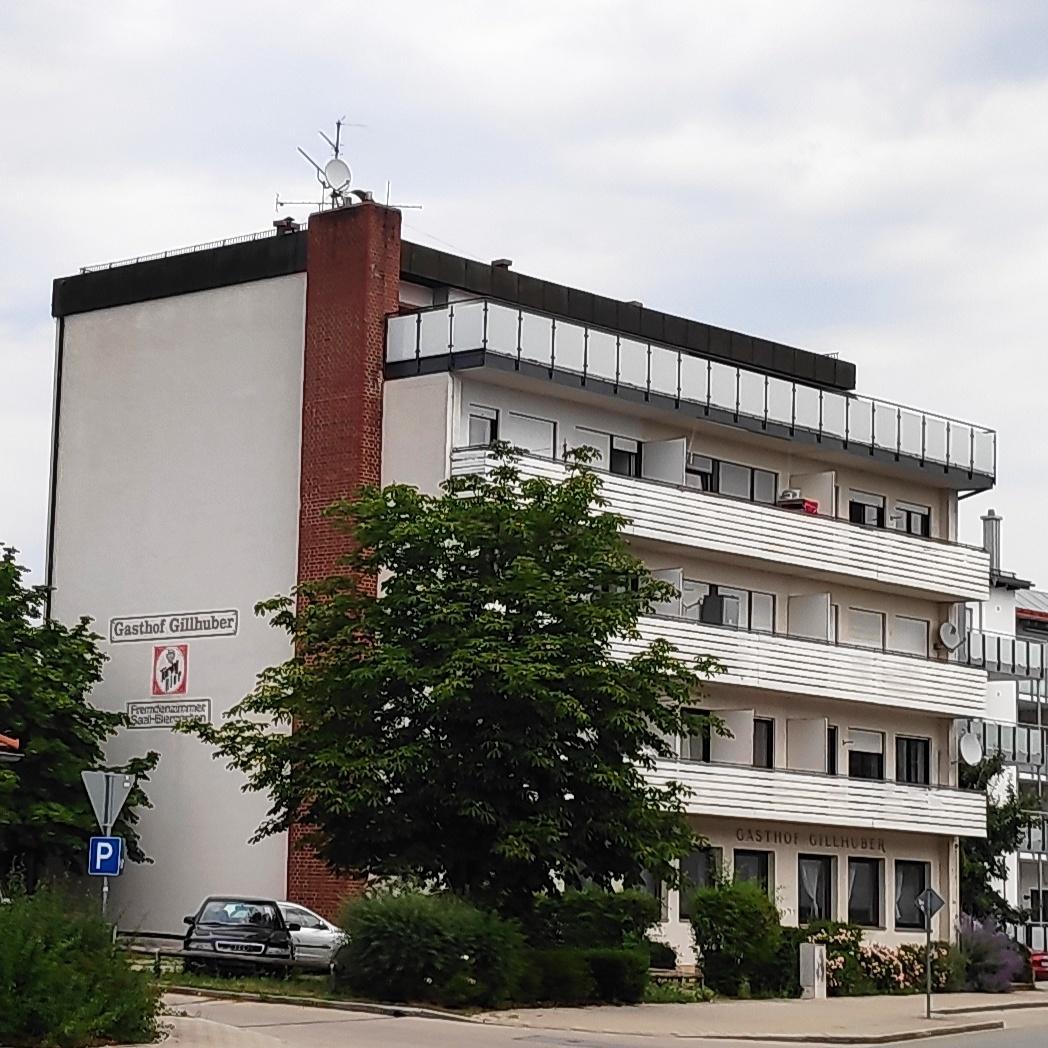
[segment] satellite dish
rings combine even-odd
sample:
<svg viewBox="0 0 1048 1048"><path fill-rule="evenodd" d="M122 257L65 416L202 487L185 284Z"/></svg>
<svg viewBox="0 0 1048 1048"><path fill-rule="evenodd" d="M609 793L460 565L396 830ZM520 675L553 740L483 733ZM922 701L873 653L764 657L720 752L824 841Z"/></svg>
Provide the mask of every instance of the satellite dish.
<svg viewBox="0 0 1048 1048"><path fill-rule="evenodd" d="M347 163L338 157L334 157L327 162L323 170L324 177L330 187L338 192L348 185L351 179L351 171Z"/></svg>
<svg viewBox="0 0 1048 1048"><path fill-rule="evenodd" d="M941 624L939 628L939 638L943 647L949 651L954 651L962 644L962 637L960 632L956 626L952 622L946 621Z"/></svg>
<svg viewBox="0 0 1048 1048"><path fill-rule="evenodd" d="M966 732L958 739L958 747L960 758L964 763L970 766L977 765L983 759L984 753L982 743L978 736L971 732Z"/></svg>

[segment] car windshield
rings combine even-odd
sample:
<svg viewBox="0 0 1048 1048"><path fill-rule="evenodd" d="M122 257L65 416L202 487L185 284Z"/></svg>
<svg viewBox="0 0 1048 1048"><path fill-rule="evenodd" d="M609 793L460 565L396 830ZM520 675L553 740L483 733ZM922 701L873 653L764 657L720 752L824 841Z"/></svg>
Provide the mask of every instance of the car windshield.
<svg viewBox="0 0 1048 1048"><path fill-rule="evenodd" d="M198 921L203 924L234 926L248 926L272 929L280 927L280 920L276 907L272 904L219 899L208 901Z"/></svg>

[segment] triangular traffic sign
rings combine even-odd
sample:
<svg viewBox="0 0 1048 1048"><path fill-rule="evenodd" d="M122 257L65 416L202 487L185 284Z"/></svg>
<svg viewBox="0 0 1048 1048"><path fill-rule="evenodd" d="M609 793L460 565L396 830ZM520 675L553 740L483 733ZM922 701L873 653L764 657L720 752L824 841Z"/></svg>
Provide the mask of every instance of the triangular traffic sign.
<svg viewBox="0 0 1048 1048"><path fill-rule="evenodd" d="M99 826L104 834L109 834L136 781L134 776L116 772L84 771L81 776Z"/></svg>

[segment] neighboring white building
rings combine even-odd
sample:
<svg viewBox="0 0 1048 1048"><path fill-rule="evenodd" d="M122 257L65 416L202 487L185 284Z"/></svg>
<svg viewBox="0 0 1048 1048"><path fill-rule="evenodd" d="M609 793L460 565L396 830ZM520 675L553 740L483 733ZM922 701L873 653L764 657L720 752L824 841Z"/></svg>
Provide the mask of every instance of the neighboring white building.
<svg viewBox="0 0 1048 1048"><path fill-rule="evenodd" d="M641 623L642 641L619 644L622 655L665 636L685 655L713 654L727 667L701 703L728 723L732 737L684 738L656 775L689 787L688 817L711 845L687 861L687 873L700 883L715 865L764 883L790 924L818 916L855 920L886 944L920 939L916 895L931 886L947 899L934 933L949 938L958 914L958 841L986 833L983 797L957 789L957 721L984 717L988 673L951 655L938 644L939 627L989 596L990 557L957 541L958 494L991 488L996 470L995 435L984 428L855 395L852 364L517 274L503 261L488 266L400 241L397 212L369 204L312 216L308 233L285 225L274 236L91 272L56 282L59 364L50 576L58 617L92 614L102 625L110 661L96 698L113 709L131 709L140 727L114 743L113 759L153 746L164 752L141 833L156 865L130 871L116 888L127 922L169 927L209 891L241 890L288 897L330 912L340 892L295 839L246 844L266 807L194 742L161 726L186 702L204 703L215 720L250 689L256 671L288 655L286 640L250 615L254 602L324 571L339 550L318 509L363 481L404 482L433 492L448 475L488 469L487 444L496 437L526 449L525 474L561 477L566 447L596 446L610 508L627 516L635 552L682 594ZM664 892L664 935L687 955L691 939L677 894ZM156 681L172 659L173 696Z"/></svg>

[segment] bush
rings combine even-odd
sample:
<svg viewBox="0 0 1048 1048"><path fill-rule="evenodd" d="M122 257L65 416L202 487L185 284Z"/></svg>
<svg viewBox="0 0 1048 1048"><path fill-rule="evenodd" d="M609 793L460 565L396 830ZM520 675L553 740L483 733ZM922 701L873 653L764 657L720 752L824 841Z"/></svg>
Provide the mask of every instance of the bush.
<svg viewBox="0 0 1048 1048"><path fill-rule="evenodd" d="M543 1002L570 1005L591 1003L597 999L597 987L584 951L572 948L532 949L525 956L523 970L518 981L518 998L527 1003Z"/></svg>
<svg viewBox="0 0 1048 1048"><path fill-rule="evenodd" d="M732 996L775 989L781 980L777 960L782 940L782 930L779 912L759 884L743 881L736 883L723 881L697 892L693 901L691 921L697 945L701 953L705 982L716 992Z"/></svg>
<svg viewBox="0 0 1048 1048"><path fill-rule="evenodd" d="M983 922L967 916L962 916L958 928L958 947L965 964L965 988L971 991L997 993L1010 991L1014 982L1022 978L1024 967L1024 958L1017 945L989 919Z"/></svg>
<svg viewBox="0 0 1048 1048"><path fill-rule="evenodd" d="M643 947L629 948L606 948L584 951L596 988L598 999L604 1002L636 1003L643 998L648 983L649 973L648 953Z"/></svg>
<svg viewBox="0 0 1048 1048"><path fill-rule="evenodd" d="M607 891L596 887L582 890L570 890L559 896L543 895L536 898L534 907L526 923L527 937L533 945L540 948L566 946L586 949L599 948L613 948L644 943L648 930L660 919L660 904L651 894L639 890Z"/></svg>
<svg viewBox="0 0 1048 1048"><path fill-rule="evenodd" d="M152 987L149 973L131 968L128 954L113 945L111 927L96 914L88 913L83 902L54 889L45 888L30 896L14 891L10 902L0 906L0 1045L35 1045L41 1048L75 1048L107 1041L142 1043L157 1039L158 991Z"/></svg>
<svg viewBox="0 0 1048 1048"><path fill-rule="evenodd" d="M829 994L837 996L853 996L875 993L876 986L863 964L861 953L863 945L863 930L858 926L842 922L823 920L811 922L804 930L800 941L826 944L827 954L827 985Z"/></svg>
<svg viewBox="0 0 1048 1048"><path fill-rule="evenodd" d="M340 975L353 991L379 1000L426 1001L449 1007L492 1006L510 998L521 974L522 936L516 924L480 910L465 901L449 895L411 892L397 895L386 894L353 901L345 909L341 922L349 940L339 956Z"/></svg>
<svg viewBox="0 0 1048 1048"><path fill-rule="evenodd" d="M667 970L672 970L676 969L678 962L676 951L672 946L661 941L648 938L646 942L649 956L649 966L654 969Z"/></svg>

